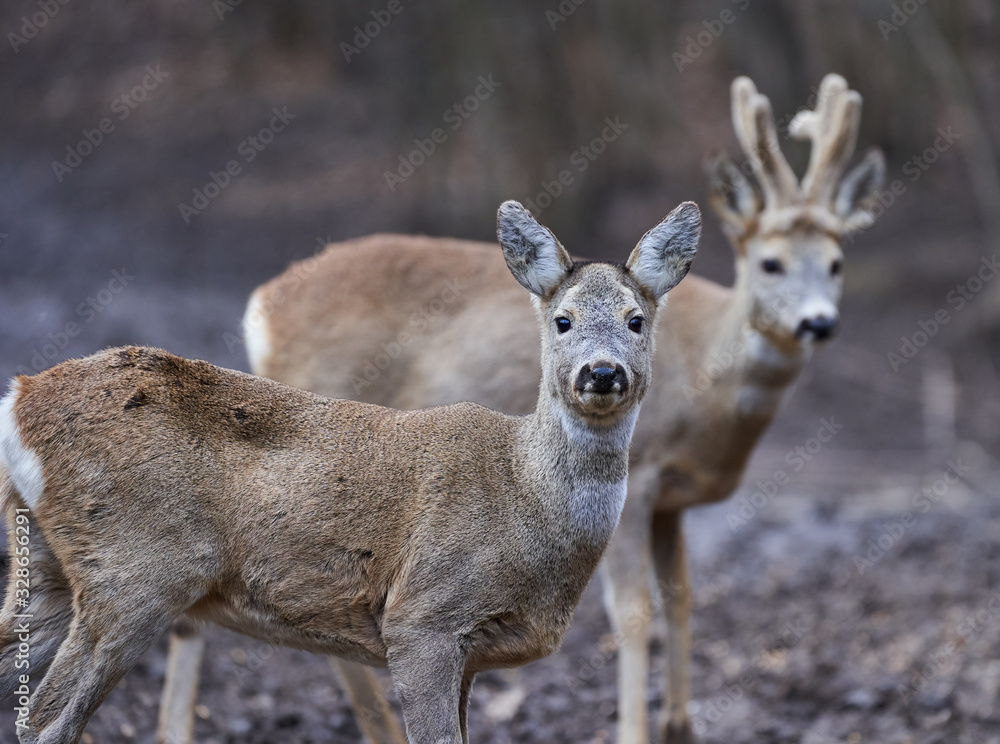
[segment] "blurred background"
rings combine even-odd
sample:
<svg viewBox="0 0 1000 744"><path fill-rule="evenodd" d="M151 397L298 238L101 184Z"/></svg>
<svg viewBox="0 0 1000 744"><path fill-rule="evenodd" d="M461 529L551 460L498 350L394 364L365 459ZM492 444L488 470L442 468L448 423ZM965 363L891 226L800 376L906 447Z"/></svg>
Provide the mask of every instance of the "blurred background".
<svg viewBox="0 0 1000 744"><path fill-rule="evenodd" d="M889 155L888 175L876 225L846 243L842 333L809 364L752 463L745 488L731 500L687 515L695 588L693 718L704 742L1000 742L1000 306L996 264L1000 241L1000 5L994 0L713 0L706 2L559 0L491 2L260 0L7 0L0 10L0 93L0 377L31 373L109 345L145 344L247 370L238 323L250 290L327 242L384 230L493 240L497 204L520 199L578 255L622 259L646 229L684 198L708 205L702 161L717 149L739 157L730 121L728 86L735 75L748 74L771 99L788 159L801 174L809 151L783 131L828 71L840 72L865 99L859 149L877 144ZM196 733L205 742L353 742L360 736L325 660L213 630L209 639ZM473 696L472 735L475 742L607 742L615 727L614 651L596 587L590 588L562 652L517 674L484 674ZM151 741L165 648L161 642L113 693L87 730L91 742ZM845 427L741 529L730 519L746 498L833 415ZM727 284L732 279L732 253L710 213L695 271ZM0 742L13 742L13 712L0 707ZM937 495L937 482L958 465L963 478ZM923 488L935 496L926 512L914 510ZM894 527L908 510L917 518L900 536ZM752 685L733 685L750 668ZM930 322L944 308L948 324Z"/></svg>

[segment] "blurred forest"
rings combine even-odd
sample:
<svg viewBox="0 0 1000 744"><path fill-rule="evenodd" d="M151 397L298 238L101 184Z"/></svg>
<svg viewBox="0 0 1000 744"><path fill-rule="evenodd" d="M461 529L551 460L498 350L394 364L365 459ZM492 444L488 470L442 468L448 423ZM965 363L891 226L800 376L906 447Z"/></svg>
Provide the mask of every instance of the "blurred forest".
<svg viewBox="0 0 1000 744"><path fill-rule="evenodd" d="M109 242L108 231L134 224L139 209L155 228L129 237L130 251L163 278L240 283L262 262L273 269L309 250L317 235L340 238L384 229L491 238L495 206L505 198L533 199L601 131L608 116L627 125L627 134L612 142L540 216L579 254L622 253L641 231L682 198L705 199L701 163L716 148L735 150L729 115L728 85L736 74L749 74L771 99L780 124L806 103L824 73L838 70L865 98L860 145L877 144L890 154L890 178L932 144L941 126L960 133L957 150L942 156L900 207L889 209L878 234L918 227L942 233L1000 229L997 144L1000 140L1000 8L990 0L951 2L716 0L712 2L496 2L484 4L398 0L395 15L386 3L228 0L67 3L29 40L21 22L45 2L6 3L1 26L7 34L2 81L9 104L2 122L6 189L4 275L37 279L61 266L77 277L93 268L94 243ZM188 225L172 212L261 125L273 105L285 106L297 119L234 187ZM57 183L50 164L109 112L109 103L138 83L149 64L159 64L169 77L72 173ZM448 137L403 183L387 184L386 176L439 126ZM491 76L499 85L453 128L445 113L475 93L479 76ZM43 235L27 235L23 215L29 201L55 212ZM804 145L787 141L789 160L801 169L808 154ZM271 239L274 223L288 223L285 240ZM241 246L237 263L223 245L231 238Z"/></svg>
<svg viewBox="0 0 1000 744"><path fill-rule="evenodd" d="M983 279L959 312L948 298L1000 250L1000 3L995 0L677 0L496 0L486 3L422 0L4 0L0 19L0 379L113 345L143 343L234 368L248 369L237 329L251 289L330 241L386 231L494 240L496 206L505 199L521 199L578 256L624 258L641 235L682 199L708 204L703 162L720 148L740 159L730 119L729 85L736 75L749 75L770 98L788 159L801 174L809 151L781 128L813 98L823 74L839 71L865 99L858 148L884 148L890 165L876 225L847 240L841 336L810 363L750 466L746 482L764 476L831 411L846 420L845 430L752 528L734 535L725 520L735 500L689 513L695 593L694 699L704 713L737 670L793 615L807 618L813 631L703 739L707 742L843 742L1000 744L1000 619L996 618L909 702L896 693L944 647L962 613L974 613L1000 584L1000 280ZM283 652L242 678L256 647L220 631L210 637L198 737L204 742L356 741L358 733L324 659ZM484 675L473 697L473 739L478 742L607 742L614 725L614 665L608 661L572 696L561 680L588 664L608 627L592 588L562 652L515 677ZM90 725L96 741L150 741L164 665L161 642L113 695ZM971 475L872 573L860 577L852 560L954 456L977 463ZM708 208L696 272L727 283L732 279L732 253ZM891 361L942 307L954 315L899 366ZM12 713L0 707L0 743L10 741ZM507 718L490 718L496 698L513 710ZM528 701L510 706L512 689Z"/></svg>

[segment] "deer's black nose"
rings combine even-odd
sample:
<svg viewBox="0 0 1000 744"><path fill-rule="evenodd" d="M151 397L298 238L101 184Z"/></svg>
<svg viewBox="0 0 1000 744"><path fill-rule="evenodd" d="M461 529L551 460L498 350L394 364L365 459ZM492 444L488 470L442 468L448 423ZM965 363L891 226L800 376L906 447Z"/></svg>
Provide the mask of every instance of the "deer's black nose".
<svg viewBox="0 0 1000 744"><path fill-rule="evenodd" d="M821 341L826 340L834 336L838 328L838 319L834 317L822 316L818 316L813 318L808 318L801 321L796 335L800 338L808 333L812 334L815 339Z"/></svg>
<svg viewBox="0 0 1000 744"><path fill-rule="evenodd" d="M604 361L596 363L593 367L586 365L582 368L577 379L577 388L581 390L599 393L607 393L616 389L621 392L626 391L628 384L627 375L622 365Z"/></svg>
<svg viewBox="0 0 1000 744"><path fill-rule="evenodd" d="M591 377L593 382L592 389L596 392L608 392L613 388L615 380L616 371L613 367L594 367L591 372Z"/></svg>

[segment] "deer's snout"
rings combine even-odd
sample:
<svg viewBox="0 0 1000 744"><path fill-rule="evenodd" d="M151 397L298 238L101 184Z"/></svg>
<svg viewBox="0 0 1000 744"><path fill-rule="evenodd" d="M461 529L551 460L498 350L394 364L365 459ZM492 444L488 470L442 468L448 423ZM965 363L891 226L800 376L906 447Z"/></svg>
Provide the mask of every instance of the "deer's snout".
<svg viewBox="0 0 1000 744"><path fill-rule="evenodd" d="M838 327L838 318L825 315L820 315L815 317L803 319L799 325L796 334L797 338L801 338L810 333L816 341L823 341L832 337L836 334Z"/></svg>
<svg viewBox="0 0 1000 744"><path fill-rule="evenodd" d="M587 392L602 393L617 392L624 393L628 387L628 377L623 365L607 361L600 361L592 365L586 364L581 368L576 381L576 389L580 392Z"/></svg>

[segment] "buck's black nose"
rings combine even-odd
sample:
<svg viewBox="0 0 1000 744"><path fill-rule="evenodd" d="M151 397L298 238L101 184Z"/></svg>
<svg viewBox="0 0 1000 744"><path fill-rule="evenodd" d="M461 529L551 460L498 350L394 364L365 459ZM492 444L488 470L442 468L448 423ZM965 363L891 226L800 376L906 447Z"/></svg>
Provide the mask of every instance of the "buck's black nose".
<svg viewBox="0 0 1000 744"><path fill-rule="evenodd" d="M582 391L587 391L599 393L607 393L617 389L623 393L628 385L627 376L622 365L609 362L599 362L593 367L586 365L582 368L577 379L577 388Z"/></svg>
<svg viewBox="0 0 1000 744"><path fill-rule="evenodd" d="M838 328L838 319L825 316L816 316L818 317L804 319L799 326L796 336L800 338L806 334L811 333L815 339L821 341L826 340L834 336Z"/></svg>

